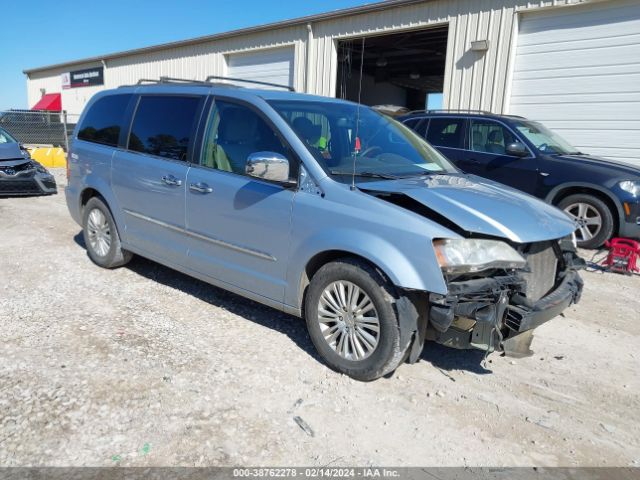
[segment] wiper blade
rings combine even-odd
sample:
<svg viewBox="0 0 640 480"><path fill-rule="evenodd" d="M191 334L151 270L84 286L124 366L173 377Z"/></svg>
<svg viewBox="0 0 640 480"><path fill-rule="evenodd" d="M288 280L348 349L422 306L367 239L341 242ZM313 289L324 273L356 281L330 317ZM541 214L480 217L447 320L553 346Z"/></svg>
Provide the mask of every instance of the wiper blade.
<svg viewBox="0 0 640 480"><path fill-rule="evenodd" d="M400 178L400 177L389 174L364 171L362 172L356 172L355 175L357 177L377 178L386 179L396 179ZM342 171L336 170L332 170L329 172L333 175L342 176L352 176L355 174L352 172Z"/></svg>

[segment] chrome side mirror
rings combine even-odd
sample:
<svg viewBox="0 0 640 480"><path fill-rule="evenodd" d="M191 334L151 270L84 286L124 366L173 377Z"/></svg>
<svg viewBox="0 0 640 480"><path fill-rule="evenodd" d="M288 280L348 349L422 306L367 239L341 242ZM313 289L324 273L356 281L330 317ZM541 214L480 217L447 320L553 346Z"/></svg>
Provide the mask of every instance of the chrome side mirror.
<svg viewBox="0 0 640 480"><path fill-rule="evenodd" d="M250 176L265 180L277 182L287 182L289 179L289 162L283 155L273 152L257 152L252 154L248 157L245 169L246 174Z"/></svg>
<svg viewBox="0 0 640 480"><path fill-rule="evenodd" d="M525 157L529 155L529 153L526 147L523 143L517 142L507 144L506 149L506 153L513 156L520 157Z"/></svg>

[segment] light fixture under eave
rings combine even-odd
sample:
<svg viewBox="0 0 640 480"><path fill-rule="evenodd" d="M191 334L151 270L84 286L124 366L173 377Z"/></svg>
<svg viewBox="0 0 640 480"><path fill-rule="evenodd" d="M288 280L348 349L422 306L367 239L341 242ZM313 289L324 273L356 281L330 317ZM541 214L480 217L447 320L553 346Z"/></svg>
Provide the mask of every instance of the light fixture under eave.
<svg viewBox="0 0 640 480"><path fill-rule="evenodd" d="M421 77L420 73L416 72L414 72L410 74L410 78L413 80L417 80L421 78Z"/></svg>
<svg viewBox="0 0 640 480"><path fill-rule="evenodd" d="M473 51L484 52L488 50L489 48L489 41L487 40L479 40L475 41L471 41L471 50Z"/></svg>
<svg viewBox="0 0 640 480"><path fill-rule="evenodd" d="M386 67L388 64L388 62L386 58L382 56L377 59L376 64L377 67Z"/></svg>

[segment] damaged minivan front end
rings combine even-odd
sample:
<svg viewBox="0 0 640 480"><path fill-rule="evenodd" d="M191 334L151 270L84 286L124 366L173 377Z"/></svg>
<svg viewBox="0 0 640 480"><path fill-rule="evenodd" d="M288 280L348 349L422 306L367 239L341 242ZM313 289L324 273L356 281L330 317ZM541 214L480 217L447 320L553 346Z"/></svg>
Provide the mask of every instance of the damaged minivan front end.
<svg viewBox="0 0 640 480"><path fill-rule="evenodd" d="M530 348L534 329L562 313L566 308L580 300L583 282L578 272L584 265L584 261L578 257L572 238L568 237L560 240L536 242L528 244L511 246L505 242L496 240L435 240L434 245L448 288L447 295L430 294L426 337L446 346L461 349L479 349L487 352L500 351L510 356L521 357L532 355Z"/></svg>
<svg viewBox="0 0 640 480"><path fill-rule="evenodd" d="M413 326L413 340L409 362L417 361L425 340L431 340L452 348L481 350L489 353L497 351L516 357L529 356L534 329L559 315L569 306L579 301L583 284L578 272L584 265L584 261L578 257L573 234L576 225L564 213L525 194L473 176L451 174L364 184L362 190L376 198L411 212L450 231L452 236L446 238L434 236L431 241L443 281L442 288L419 294L412 292L413 304L422 295L414 322L404 323Z"/></svg>

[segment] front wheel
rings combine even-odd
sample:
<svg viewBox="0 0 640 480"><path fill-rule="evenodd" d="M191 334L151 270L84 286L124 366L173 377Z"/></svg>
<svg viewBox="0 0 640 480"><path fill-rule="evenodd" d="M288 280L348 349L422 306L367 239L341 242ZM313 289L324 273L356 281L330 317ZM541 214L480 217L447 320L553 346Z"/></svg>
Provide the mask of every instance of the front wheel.
<svg viewBox="0 0 640 480"><path fill-rule="evenodd" d="M575 219L578 224L578 228L575 233L578 246L582 248L590 249L599 248L612 236L614 227L614 222L612 213L608 206L601 200L594 196L587 194L575 194L564 198L557 206Z"/></svg>
<svg viewBox="0 0 640 480"><path fill-rule="evenodd" d="M361 381L372 381L395 370L404 358L407 347L400 347L400 336L393 289L377 270L364 262L347 258L329 263L321 268L312 278L305 301L305 314L307 326L312 342L326 363L335 370Z"/></svg>

